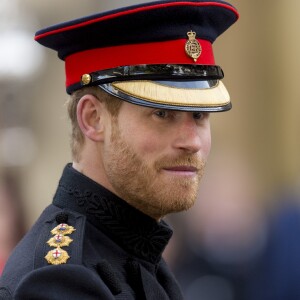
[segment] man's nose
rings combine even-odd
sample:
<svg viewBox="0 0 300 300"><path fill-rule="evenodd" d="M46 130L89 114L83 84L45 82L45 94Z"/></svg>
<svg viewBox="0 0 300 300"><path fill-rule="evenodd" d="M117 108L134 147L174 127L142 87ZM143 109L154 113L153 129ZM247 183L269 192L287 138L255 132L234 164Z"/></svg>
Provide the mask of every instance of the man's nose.
<svg viewBox="0 0 300 300"><path fill-rule="evenodd" d="M178 126L174 143L174 147L183 151L191 153L196 153L201 150L201 148L206 146L210 147L210 128L208 120L202 124L199 125L197 121L190 115L188 115L183 118Z"/></svg>

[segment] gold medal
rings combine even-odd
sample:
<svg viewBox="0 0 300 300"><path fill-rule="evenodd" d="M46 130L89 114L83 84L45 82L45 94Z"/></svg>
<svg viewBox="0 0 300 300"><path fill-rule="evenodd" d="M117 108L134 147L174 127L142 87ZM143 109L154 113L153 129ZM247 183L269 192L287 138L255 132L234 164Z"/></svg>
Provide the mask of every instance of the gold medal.
<svg viewBox="0 0 300 300"><path fill-rule="evenodd" d="M189 38L187 42L185 44L185 50L186 54L194 60L195 63L200 56L202 51L202 48L200 44L196 38L196 33L192 31L189 31L187 34L188 38Z"/></svg>

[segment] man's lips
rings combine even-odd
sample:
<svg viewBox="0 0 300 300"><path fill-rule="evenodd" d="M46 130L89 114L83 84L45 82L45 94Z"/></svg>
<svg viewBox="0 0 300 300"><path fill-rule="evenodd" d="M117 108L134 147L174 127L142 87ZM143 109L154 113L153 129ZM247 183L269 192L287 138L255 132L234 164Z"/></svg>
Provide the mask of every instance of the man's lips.
<svg viewBox="0 0 300 300"><path fill-rule="evenodd" d="M162 168L163 170L172 172L189 173L196 173L198 172L198 168L197 168L193 166L169 166L171 167L166 167Z"/></svg>

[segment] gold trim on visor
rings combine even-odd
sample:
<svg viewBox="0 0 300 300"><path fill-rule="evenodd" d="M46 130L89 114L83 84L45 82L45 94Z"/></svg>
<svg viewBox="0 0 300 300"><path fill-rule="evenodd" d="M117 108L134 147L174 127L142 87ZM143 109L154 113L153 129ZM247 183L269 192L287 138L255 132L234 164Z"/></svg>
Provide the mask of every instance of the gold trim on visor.
<svg viewBox="0 0 300 300"><path fill-rule="evenodd" d="M226 88L222 82L218 80L218 84L214 87L207 89L195 89L172 87L151 81L145 81L133 81L113 82L111 85L117 90L123 93L136 98L150 102L178 106L213 107L224 106L230 103L230 97Z"/></svg>

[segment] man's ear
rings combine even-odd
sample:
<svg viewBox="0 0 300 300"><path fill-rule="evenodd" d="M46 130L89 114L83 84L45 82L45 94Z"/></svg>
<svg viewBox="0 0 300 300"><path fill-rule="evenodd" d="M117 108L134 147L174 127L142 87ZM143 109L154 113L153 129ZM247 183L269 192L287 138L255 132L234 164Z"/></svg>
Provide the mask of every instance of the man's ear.
<svg viewBox="0 0 300 300"><path fill-rule="evenodd" d="M77 105L77 116L78 124L82 132L85 136L91 140L96 142L103 141L104 133L104 109L105 111L104 103L100 101L94 96L90 94L87 94L80 99Z"/></svg>

